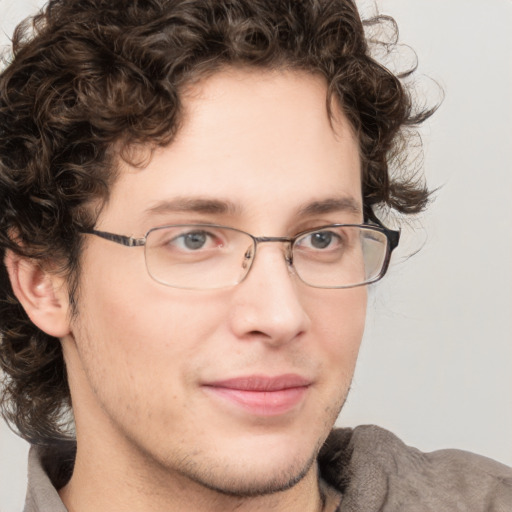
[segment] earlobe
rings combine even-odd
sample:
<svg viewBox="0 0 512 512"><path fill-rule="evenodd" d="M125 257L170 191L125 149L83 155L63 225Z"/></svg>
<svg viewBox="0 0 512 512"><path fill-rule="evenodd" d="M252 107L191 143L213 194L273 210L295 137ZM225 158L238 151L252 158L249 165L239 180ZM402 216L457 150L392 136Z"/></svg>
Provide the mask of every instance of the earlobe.
<svg viewBox="0 0 512 512"><path fill-rule="evenodd" d="M70 333L69 318L69 300L64 279L43 269L38 261L19 256L11 251L7 251L4 260L14 293L32 322L43 331L52 336L60 338Z"/></svg>

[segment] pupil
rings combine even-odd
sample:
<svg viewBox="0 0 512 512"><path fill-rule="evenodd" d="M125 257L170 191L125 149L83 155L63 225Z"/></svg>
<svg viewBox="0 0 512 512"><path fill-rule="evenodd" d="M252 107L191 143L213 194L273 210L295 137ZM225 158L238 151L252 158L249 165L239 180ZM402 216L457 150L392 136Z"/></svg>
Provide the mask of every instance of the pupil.
<svg viewBox="0 0 512 512"><path fill-rule="evenodd" d="M313 234L312 237L311 243L314 248L323 249L329 246L332 240L332 234L327 232L319 232Z"/></svg>
<svg viewBox="0 0 512 512"><path fill-rule="evenodd" d="M206 240L206 235L203 233L190 233L185 236L185 241L184 239L185 246L189 249L199 249L205 244Z"/></svg>

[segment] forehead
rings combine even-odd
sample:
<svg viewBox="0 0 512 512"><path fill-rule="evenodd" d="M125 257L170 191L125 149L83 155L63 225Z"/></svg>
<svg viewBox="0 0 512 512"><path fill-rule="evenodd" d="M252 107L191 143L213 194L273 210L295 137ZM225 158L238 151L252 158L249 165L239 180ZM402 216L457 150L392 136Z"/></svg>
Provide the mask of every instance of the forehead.
<svg viewBox="0 0 512 512"><path fill-rule="evenodd" d="M229 203L228 214L239 215L252 210L265 210L277 216L288 215L294 210L307 211L308 203L342 199L340 203L361 206L360 160L357 141L348 122L337 105L333 106L333 118L329 118L326 105L327 89L325 82L321 77L298 71L262 71L242 69L227 69L188 87L183 96L184 115L182 125L169 147L155 149L149 164L143 169L135 169L123 164L119 178L113 187L108 209L112 215L129 207L128 217L134 222L145 222L145 218L165 213L165 204L197 204L214 200Z"/></svg>

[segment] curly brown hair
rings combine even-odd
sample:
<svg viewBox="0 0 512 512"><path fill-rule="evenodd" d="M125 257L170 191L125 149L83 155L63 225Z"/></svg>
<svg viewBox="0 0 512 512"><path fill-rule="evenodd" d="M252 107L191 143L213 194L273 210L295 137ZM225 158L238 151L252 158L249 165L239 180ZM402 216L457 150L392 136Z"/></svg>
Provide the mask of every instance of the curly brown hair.
<svg viewBox="0 0 512 512"><path fill-rule="evenodd" d="M414 173L390 173L390 162L404 151L408 131L431 114L431 110L415 109L411 93L399 78L372 58L364 27L353 0L51 0L44 11L20 24L13 35L13 57L0 76L0 248L2 257L7 249L24 257L59 263L69 282L72 302L78 287L82 232L93 227L98 211L87 207L93 199L99 204L105 201L116 174L118 158L130 159L130 148L141 145L152 147L169 145L178 129L182 110L180 94L185 85L225 66L243 65L269 69L298 69L324 76L328 84L327 108L331 99L337 98L359 138L363 173L363 198L367 218L371 218L373 206L383 205L405 214L421 211L428 199L428 191ZM0 367L4 373L1 402L4 418L26 439L33 443L49 443L65 435L65 411L70 411L70 397L60 342L33 325L13 293L5 265L0 265ZM394 24L393 20L380 16L366 22L373 27L380 23Z"/></svg>

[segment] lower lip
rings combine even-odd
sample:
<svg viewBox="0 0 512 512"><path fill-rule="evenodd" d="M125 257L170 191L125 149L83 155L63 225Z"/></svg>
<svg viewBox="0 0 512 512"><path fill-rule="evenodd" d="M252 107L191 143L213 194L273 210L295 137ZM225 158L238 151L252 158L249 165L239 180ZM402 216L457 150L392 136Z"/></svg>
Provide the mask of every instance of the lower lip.
<svg viewBox="0 0 512 512"><path fill-rule="evenodd" d="M259 391L243 390L223 387L207 386L204 388L209 392L254 415L268 417L282 415L291 411L301 403L309 387L305 386L295 387L271 391Z"/></svg>

